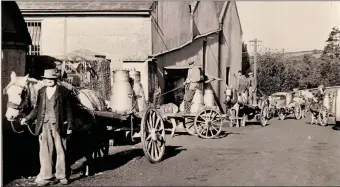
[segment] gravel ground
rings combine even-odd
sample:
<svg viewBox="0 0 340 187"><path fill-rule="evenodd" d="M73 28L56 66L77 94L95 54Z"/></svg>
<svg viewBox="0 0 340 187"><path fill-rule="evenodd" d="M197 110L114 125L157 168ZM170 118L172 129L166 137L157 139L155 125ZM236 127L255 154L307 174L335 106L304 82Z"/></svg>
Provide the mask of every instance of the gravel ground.
<svg viewBox="0 0 340 187"><path fill-rule="evenodd" d="M109 159L103 162L103 171L94 176L78 179L78 175L71 176L74 180L69 186L134 186L138 185L145 186L173 186L180 185L184 186L201 185L299 185L332 186L340 184L340 153L339 146L340 138L339 131L332 130L330 126L326 127L311 125L304 120L287 119L283 121L271 120L269 126L265 127L254 125L238 128L232 128L226 127L227 136L223 138L210 140L200 139L194 136L182 135L172 138L167 136L167 147L165 158L161 163L151 164L144 157L140 145L132 146L111 147ZM9 185L28 185L32 179L21 179L12 181Z"/></svg>

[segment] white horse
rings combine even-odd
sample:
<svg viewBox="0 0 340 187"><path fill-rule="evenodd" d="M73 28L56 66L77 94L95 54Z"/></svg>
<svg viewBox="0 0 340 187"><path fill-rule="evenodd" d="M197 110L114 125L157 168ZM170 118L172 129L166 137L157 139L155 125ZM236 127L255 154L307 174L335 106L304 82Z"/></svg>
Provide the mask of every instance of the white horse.
<svg viewBox="0 0 340 187"><path fill-rule="evenodd" d="M3 91L8 97L8 101L6 113L5 115L8 121L12 123L17 120L28 115L35 105L36 103L39 89L45 86L44 82L31 78L27 75L23 77L17 76L15 72L11 72L11 78L10 83L5 87ZM84 131L89 131L88 127L93 126L95 130L99 125L93 125L93 113L88 111L104 110L106 109L105 100L99 96L97 92L88 89L84 89L77 91L74 89L77 93L74 101L72 102L73 106L72 110L77 110L74 116L76 125L77 128L82 129L80 128L87 129ZM89 164L93 160L92 156L93 150L88 150L91 152L86 152L86 158L87 162L85 175L90 175ZM68 88L73 90L72 86L64 82L58 82L58 84L61 84ZM88 110L79 110L77 109L83 107ZM85 121L86 117L91 120ZM84 138L90 141L91 138ZM81 102L77 105L76 101ZM90 148L96 148L89 145ZM74 130L77 132L77 129Z"/></svg>
<svg viewBox="0 0 340 187"><path fill-rule="evenodd" d="M239 117L239 113L240 107L242 107L246 102L247 100L248 99L241 96L239 96L237 91L230 86L227 86L225 92L226 98L224 103L225 103L227 107L229 112L232 114L235 112L235 113L236 114L231 116L238 118ZM240 120L236 119L236 127L239 127L239 121ZM230 127L234 126L233 125L233 120L235 119L231 119Z"/></svg>

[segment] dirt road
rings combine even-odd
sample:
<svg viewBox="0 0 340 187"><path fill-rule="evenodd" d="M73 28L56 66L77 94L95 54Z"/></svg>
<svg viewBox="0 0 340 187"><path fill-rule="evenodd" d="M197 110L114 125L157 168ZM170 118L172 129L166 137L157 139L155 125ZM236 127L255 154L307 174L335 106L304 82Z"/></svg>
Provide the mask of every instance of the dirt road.
<svg viewBox="0 0 340 187"><path fill-rule="evenodd" d="M105 163L104 170L97 175L73 181L70 185L83 186L109 186L159 185L163 186L168 185L291 185L316 185L323 186L340 184L340 151L339 147L340 137L339 131L334 131L330 126L324 127L308 124L306 120L288 119L284 121L272 120L269 126L265 127L254 125L238 128L224 128L229 133L225 138L210 140L206 140L186 135L177 136L172 139L168 137L167 142L168 146L166 159L159 164L150 164L144 157L139 145L134 147L128 146L112 148L112 154Z"/></svg>

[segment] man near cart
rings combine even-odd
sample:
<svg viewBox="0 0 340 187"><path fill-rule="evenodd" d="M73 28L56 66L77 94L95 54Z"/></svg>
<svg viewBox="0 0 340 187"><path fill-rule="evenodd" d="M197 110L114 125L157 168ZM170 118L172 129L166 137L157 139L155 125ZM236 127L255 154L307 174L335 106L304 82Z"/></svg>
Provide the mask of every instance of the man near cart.
<svg viewBox="0 0 340 187"><path fill-rule="evenodd" d="M256 92L255 79L252 72L251 72L247 75L249 75L248 79L247 79L249 99L248 102L251 105L257 105L256 98Z"/></svg>
<svg viewBox="0 0 340 187"><path fill-rule="evenodd" d="M59 183L66 185L68 184L69 172L69 167L66 156L67 144L67 138L72 132L73 118L70 99L71 97L71 92L63 86L57 84L58 75L55 69L46 69L43 76L46 86L40 89L38 93L36 105L29 115L21 120L21 124L24 125L36 119L37 119L35 130L35 134L39 134L39 144L40 150L39 154L40 160L40 172L35 181L38 186L42 186ZM53 171L54 160L53 157L54 153L54 147L56 152L55 175Z"/></svg>
<svg viewBox="0 0 340 187"><path fill-rule="evenodd" d="M320 104L321 102L322 104L323 99L325 95L325 89L324 85L319 85L317 93L316 92L315 96Z"/></svg>
<svg viewBox="0 0 340 187"><path fill-rule="evenodd" d="M190 109L192 100L197 89L198 89L201 78L202 77L200 69L196 66L195 66L193 61L189 62L188 61L189 68L187 78L184 83L184 84L186 87L186 88L184 96L184 109L185 113L190 113Z"/></svg>
<svg viewBox="0 0 340 187"><path fill-rule="evenodd" d="M248 98L248 83L246 78L242 73L240 70L238 73L237 79L237 83L236 90L238 94L239 98L240 96L239 101L244 104L247 104Z"/></svg>

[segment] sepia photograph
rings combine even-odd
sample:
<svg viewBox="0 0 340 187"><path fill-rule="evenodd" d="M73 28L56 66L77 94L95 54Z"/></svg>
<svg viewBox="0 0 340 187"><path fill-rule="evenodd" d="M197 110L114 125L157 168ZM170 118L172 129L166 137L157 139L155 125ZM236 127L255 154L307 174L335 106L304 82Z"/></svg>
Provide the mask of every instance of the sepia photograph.
<svg viewBox="0 0 340 187"><path fill-rule="evenodd" d="M130 0L24 0L9 1L1 0L2 31L1 36L1 115L1 186L12 186L340 186L340 1L244 1L240 1Z"/></svg>

